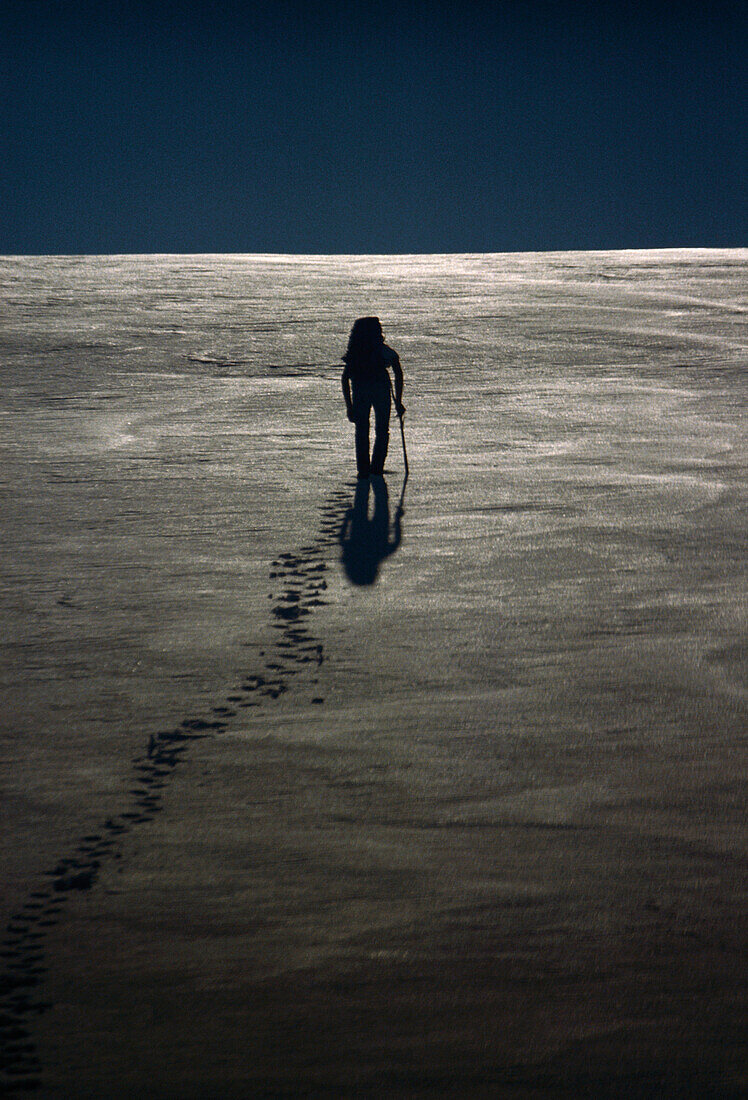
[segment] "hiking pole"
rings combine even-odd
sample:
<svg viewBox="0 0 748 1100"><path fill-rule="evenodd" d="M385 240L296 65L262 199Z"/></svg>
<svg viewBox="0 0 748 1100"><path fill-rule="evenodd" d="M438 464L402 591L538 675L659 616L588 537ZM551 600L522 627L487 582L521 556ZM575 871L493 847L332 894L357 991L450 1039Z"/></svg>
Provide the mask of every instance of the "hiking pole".
<svg viewBox="0 0 748 1100"><path fill-rule="evenodd" d="M407 454L404 429L404 413L399 413L397 413L400 424L404 460L405 478L407 479L409 475L408 459ZM394 391L392 380L388 373L388 379L393 400L397 409L398 403Z"/></svg>

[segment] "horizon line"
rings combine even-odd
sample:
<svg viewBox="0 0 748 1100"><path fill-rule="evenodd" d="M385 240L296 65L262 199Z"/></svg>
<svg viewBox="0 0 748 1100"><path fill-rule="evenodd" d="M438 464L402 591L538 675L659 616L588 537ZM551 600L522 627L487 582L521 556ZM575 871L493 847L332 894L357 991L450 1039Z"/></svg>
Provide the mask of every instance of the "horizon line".
<svg viewBox="0 0 748 1100"><path fill-rule="evenodd" d="M576 249L538 249L491 251L380 252L341 252L209 251L155 251L151 252L133 251L97 252L52 252L0 253L0 260L35 258L44 259L123 257L135 258L194 257L209 257L228 256L254 258L283 259L294 258L302 259L399 258L420 258L488 256L579 255L625 253L748 252L748 245L699 245L677 246L662 246Z"/></svg>

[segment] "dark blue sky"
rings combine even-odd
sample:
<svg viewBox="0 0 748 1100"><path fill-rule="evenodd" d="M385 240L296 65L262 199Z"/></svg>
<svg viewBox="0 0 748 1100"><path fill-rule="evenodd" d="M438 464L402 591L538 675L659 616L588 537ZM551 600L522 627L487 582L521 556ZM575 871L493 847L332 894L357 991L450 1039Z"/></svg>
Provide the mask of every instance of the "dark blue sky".
<svg viewBox="0 0 748 1100"><path fill-rule="evenodd" d="M169 252L435 252L746 245L744 76L748 9L745 3L566 2L358 3L353 0L185 3L66 0L5 0L0 7L0 74L3 108L0 126L0 253Z"/></svg>

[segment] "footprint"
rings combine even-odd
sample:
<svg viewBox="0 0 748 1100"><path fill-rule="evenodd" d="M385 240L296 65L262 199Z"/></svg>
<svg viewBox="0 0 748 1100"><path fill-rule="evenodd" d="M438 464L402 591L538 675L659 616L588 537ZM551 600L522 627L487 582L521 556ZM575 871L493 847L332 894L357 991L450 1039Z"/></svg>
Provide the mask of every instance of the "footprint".
<svg viewBox="0 0 748 1100"><path fill-rule="evenodd" d="M100 830L80 837L73 855L59 861L46 875L51 880L48 887L31 892L22 909L11 917L0 956L6 963L6 977L0 980L0 1068L14 1092L39 1089L39 1065L28 1023L30 1017L52 1007L31 992L48 973L43 945L47 930L57 925L71 894L88 891L96 884L103 860L122 861L118 840L163 810L163 794L167 782L189 748L189 742L222 733L239 708L267 705L260 700L277 699L288 690L287 678L302 674L302 665L323 660L323 647L302 621L327 602L319 595L329 587L322 575L329 567L319 556L336 541L349 496L341 491L336 497L340 502L340 516L327 503L321 511L320 534L313 542L279 556L272 563L270 578L285 581L282 593L268 596L273 601L271 626L279 632L271 653L283 659L266 662L265 670L275 676L247 675L226 701L212 708L212 719L185 719L175 728L149 735L144 755L133 758L129 789L130 807L102 822ZM324 704L322 696L313 696L313 705ZM246 699L251 692L262 698ZM266 649L258 652L265 659Z"/></svg>

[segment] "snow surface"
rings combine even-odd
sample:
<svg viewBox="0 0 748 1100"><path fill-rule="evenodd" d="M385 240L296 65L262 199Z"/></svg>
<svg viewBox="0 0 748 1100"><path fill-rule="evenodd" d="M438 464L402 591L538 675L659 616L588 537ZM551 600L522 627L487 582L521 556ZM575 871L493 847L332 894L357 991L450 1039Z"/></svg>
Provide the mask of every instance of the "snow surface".
<svg viewBox="0 0 748 1100"><path fill-rule="evenodd" d="M3 293L0 500L2 859L5 985L0 986L0 1066L8 1081L79 1096L326 1095L682 1095L686 1086L737 1092L741 1079L735 1017L744 944L745 522L745 250L392 257L179 256L0 258ZM376 312L403 362L410 480L403 486L400 434L394 422L386 481L356 488L352 438L340 392L340 361L354 317Z"/></svg>

